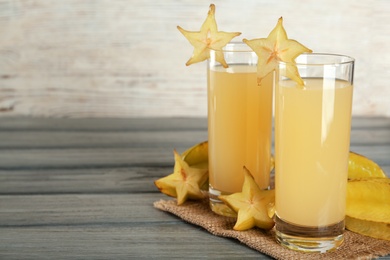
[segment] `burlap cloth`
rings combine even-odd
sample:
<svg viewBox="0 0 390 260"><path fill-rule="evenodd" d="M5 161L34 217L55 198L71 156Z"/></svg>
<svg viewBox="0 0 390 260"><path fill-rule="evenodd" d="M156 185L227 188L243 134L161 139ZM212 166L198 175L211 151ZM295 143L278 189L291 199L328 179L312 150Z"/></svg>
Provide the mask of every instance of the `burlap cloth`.
<svg viewBox="0 0 390 260"><path fill-rule="evenodd" d="M235 223L235 219L227 217L220 216L212 212L209 207L208 200L198 201L188 201L178 207L175 200L170 200L162 200L154 202L154 207L164 211L169 212L177 216L187 222L202 227L212 234L217 236L233 238L238 240L249 247L268 255L276 259L357 259L371 259L390 254L390 241L376 239L358 234L350 231L345 231L345 240L342 246L335 251L323 254L311 253L302 253L287 249L279 245L274 238L274 230L266 232L256 228L246 231L236 231L232 229Z"/></svg>

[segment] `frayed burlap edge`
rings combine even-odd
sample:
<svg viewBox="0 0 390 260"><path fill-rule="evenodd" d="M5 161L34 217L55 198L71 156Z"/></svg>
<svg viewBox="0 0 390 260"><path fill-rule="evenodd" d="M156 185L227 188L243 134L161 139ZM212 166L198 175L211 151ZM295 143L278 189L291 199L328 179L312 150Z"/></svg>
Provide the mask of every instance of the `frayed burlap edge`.
<svg viewBox="0 0 390 260"><path fill-rule="evenodd" d="M176 200L161 200L153 203L155 208L171 213L177 216L187 222L202 227L212 234L217 236L233 238L238 240L249 247L277 259L360 259L371 259L390 254L390 241L376 239L358 234L350 231L345 231L345 240L342 246L335 251L322 254L308 253L303 253L290 250L279 245L274 238L274 230L266 231L256 228L246 231L236 231L232 229L235 223L235 219L227 217L220 216L212 212L209 207L208 200L196 201L188 201L178 207Z"/></svg>

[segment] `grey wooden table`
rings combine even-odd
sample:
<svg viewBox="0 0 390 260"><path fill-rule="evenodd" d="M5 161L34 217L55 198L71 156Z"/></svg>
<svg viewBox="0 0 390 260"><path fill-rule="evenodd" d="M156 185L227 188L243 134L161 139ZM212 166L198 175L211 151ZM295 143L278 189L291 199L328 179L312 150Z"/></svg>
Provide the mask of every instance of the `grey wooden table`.
<svg viewBox="0 0 390 260"><path fill-rule="evenodd" d="M126 259L159 258L205 258L218 259L269 258L233 240L216 237L197 227L183 222L177 218L153 207L153 202L165 197L154 186L153 181L172 172L174 147L180 152L194 144L207 139L207 119L53 119L31 118L0 118L0 259ZM390 118L353 118L351 150L361 153L375 160L386 172L390 174Z"/></svg>

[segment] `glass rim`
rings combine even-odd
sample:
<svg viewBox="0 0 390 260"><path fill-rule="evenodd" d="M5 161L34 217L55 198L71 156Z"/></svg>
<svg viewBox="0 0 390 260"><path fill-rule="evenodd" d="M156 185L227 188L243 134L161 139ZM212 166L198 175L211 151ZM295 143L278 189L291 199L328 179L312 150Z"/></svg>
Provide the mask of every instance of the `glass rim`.
<svg viewBox="0 0 390 260"><path fill-rule="evenodd" d="M249 44L248 46L245 42L236 41L232 41L234 42L230 42L223 47L222 49L222 53L256 53L250 48ZM210 51L217 52L220 50L216 50L210 49Z"/></svg>
<svg viewBox="0 0 390 260"><path fill-rule="evenodd" d="M312 53L303 53L298 56L291 62L277 61L278 64L287 64L292 63L298 66L301 65L311 66L334 65L332 66L352 63L352 64L356 61L353 57L346 55L334 53L318 52ZM255 53L255 51L248 45L244 42L240 41L232 41L225 45L222 50L222 53ZM303 56L312 57L316 56L321 57L334 57L333 61L329 61L325 60L316 62L307 62L295 61L300 57L305 57ZM213 52L218 52L219 50L209 49Z"/></svg>
<svg viewBox="0 0 390 260"><path fill-rule="evenodd" d="M278 64L290 64L292 63L297 66L316 66L331 65L335 66L337 65L350 64L354 64L355 60L353 57L347 55L331 53L325 53L320 52L316 53L303 53L296 57L294 61L290 62L281 61L277 61ZM295 61L300 57L305 57L303 56L310 57L316 57L314 56L321 57L334 57L333 61L328 61L325 59L321 61L320 59L318 62L309 62Z"/></svg>

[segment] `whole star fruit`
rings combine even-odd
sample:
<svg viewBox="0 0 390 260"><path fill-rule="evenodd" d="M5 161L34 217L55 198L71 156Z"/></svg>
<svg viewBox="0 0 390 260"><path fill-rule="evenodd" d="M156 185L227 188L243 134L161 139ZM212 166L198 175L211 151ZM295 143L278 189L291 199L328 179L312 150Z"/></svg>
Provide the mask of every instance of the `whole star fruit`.
<svg viewBox="0 0 390 260"><path fill-rule="evenodd" d="M269 230L274 226L274 222L268 213L270 204L274 203L275 197L275 190L261 190L255 181L248 169L244 166L244 182L241 192L228 195L222 195L218 197L221 200L237 213L237 220L233 228L234 230L241 231L250 229L256 226L262 229Z"/></svg>
<svg viewBox="0 0 390 260"><path fill-rule="evenodd" d="M346 229L364 235L379 239L390 240L390 178L374 177L368 177L366 178L349 180L347 186L346 216L345 221Z"/></svg>
<svg viewBox="0 0 390 260"><path fill-rule="evenodd" d="M206 18L199 31L188 31L184 29L177 25L178 30L182 33L194 48L191 58L187 61L186 65L188 66L195 63L201 62L209 58L210 58L210 50L216 50L216 60L223 65L226 69L228 66L223 55L222 48L228 43L235 37L240 35L240 32L230 32L218 31L217 24L215 18L215 5L211 4L209 8L208 14Z"/></svg>
<svg viewBox="0 0 390 260"><path fill-rule="evenodd" d="M159 179L154 182L157 188L163 193L169 196L177 198L177 204L181 205L188 199L202 199L206 197L205 193L201 191L201 188L208 179L208 168L199 168L192 166L192 167L188 165L177 152L178 151L174 150L174 154L175 162L174 169L173 173L165 177Z"/></svg>
<svg viewBox="0 0 390 260"><path fill-rule="evenodd" d="M304 82L300 76L294 59L301 54L307 52L309 53L313 51L311 50L295 40L288 39L287 34L283 26L283 18L280 17L276 26L270 33L267 38L259 38L250 40L244 39L242 40L258 55L257 71L258 83L261 84L261 80L270 73L276 70L279 61L287 62L285 71L281 71L282 74L297 82L299 86L303 86Z"/></svg>
<svg viewBox="0 0 390 260"><path fill-rule="evenodd" d="M199 143L191 147L181 154L182 157L184 161L188 163L191 167L204 169L208 169L209 164L208 163L208 141L204 141L204 142ZM209 183L208 178L207 179L200 188L203 191L208 191L209 187Z"/></svg>
<svg viewBox="0 0 390 260"><path fill-rule="evenodd" d="M346 215L355 218L363 220L386 223L390 224L390 178L376 178L372 177L370 178L366 178L351 180L348 181L347 190L347 200Z"/></svg>
<svg viewBox="0 0 390 260"><path fill-rule="evenodd" d="M350 152L349 154L348 173L348 179L355 179L367 177L381 177L385 179L386 175L382 169L377 163L362 155L354 152Z"/></svg>
<svg viewBox="0 0 390 260"><path fill-rule="evenodd" d="M347 215L345 219L345 227L349 230L359 234L379 239L388 240L390 241L390 227L389 223L371 221L354 218Z"/></svg>
<svg viewBox="0 0 390 260"><path fill-rule="evenodd" d="M208 141L204 141L204 142L199 143L191 147L182 153L181 155L184 161L186 161L190 166L202 163L204 163L208 162Z"/></svg>

